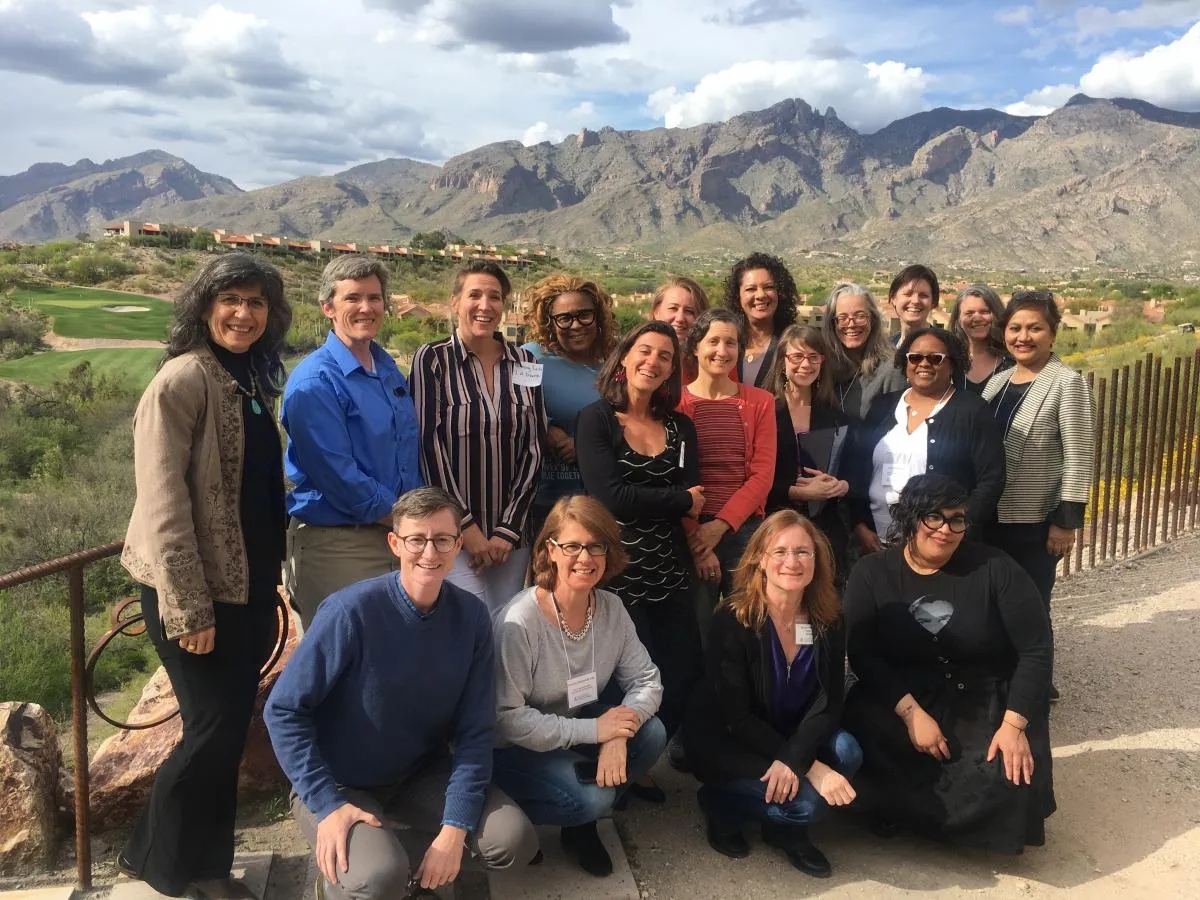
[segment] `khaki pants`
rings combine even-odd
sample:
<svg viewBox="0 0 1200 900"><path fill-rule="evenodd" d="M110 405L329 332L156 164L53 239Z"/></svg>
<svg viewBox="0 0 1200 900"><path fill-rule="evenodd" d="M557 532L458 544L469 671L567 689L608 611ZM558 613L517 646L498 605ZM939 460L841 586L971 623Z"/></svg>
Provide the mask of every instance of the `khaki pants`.
<svg viewBox="0 0 1200 900"><path fill-rule="evenodd" d="M331 594L354 583L398 569L399 561L392 553L387 543L388 528L382 525L340 526L320 526L308 525L291 518L287 534L287 558L284 573L284 587L293 605L299 613L304 630L308 628L320 604Z"/></svg>
<svg viewBox="0 0 1200 900"><path fill-rule="evenodd" d="M338 873L338 885L327 886L326 896L334 900L390 900L406 896L408 881L416 870L430 841L440 830L451 766L449 757L444 757L399 783L382 789L343 789L346 801L375 815L385 825L381 829L360 822L352 827L347 846L348 871ZM531 823L516 803L494 786L489 786L479 825L466 841L470 856L488 870L501 870L529 864L538 851L538 837ZM314 816L293 792L291 804L292 813L306 839L315 849L317 824ZM464 867L471 861L464 853Z"/></svg>

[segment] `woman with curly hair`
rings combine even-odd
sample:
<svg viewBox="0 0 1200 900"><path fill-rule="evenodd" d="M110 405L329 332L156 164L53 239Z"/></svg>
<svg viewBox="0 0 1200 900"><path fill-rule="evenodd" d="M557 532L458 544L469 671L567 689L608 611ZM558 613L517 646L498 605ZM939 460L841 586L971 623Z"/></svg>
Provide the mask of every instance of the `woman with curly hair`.
<svg viewBox="0 0 1200 900"><path fill-rule="evenodd" d="M798 296L794 280L784 263L777 256L756 252L734 264L727 279L725 289L725 306L737 316L742 326L745 338L737 369L738 381L757 387L765 387L780 335L796 321Z"/></svg>
<svg viewBox="0 0 1200 900"><path fill-rule="evenodd" d="M177 299L164 362L142 396L133 421L136 494L121 561L141 587L141 606L147 633L170 678L182 713L182 741L159 769L146 806L117 861L120 869L166 895L224 899L253 896L240 882L231 881L238 770L258 688L259 672L278 636L276 601L284 554L285 519L282 444L272 409L286 378L280 356L292 316L279 272L270 264L241 253L218 256L200 270Z"/></svg>
<svg viewBox="0 0 1200 900"><path fill-rule="evenodd" d="M815 877L829 877L830 863L808 838L807 828L834 807L849 804L856 796L850 782L862 759L856 738L839 727L845 678L845 645L831 547L813 523L793 509L773 512L754 533L736 571L734 590L713 615L708 636L704 679L689 708L682 734L688 760L703 785L697 796L705 816L709 845L730 858L744 858L751 851L740 829L744 822L761 822L764 842L783 850L795 868Z"/></svg>
<svg viewBox="0 0 1200 900"><path fill-rule="evenodd" d="M549 425L548 436L552 457L543 460L538 488L531 512L533 530L538 530L549 511L560 497L584 493L576 460L575 429L578 411L599 399L596 382L601 364L617 343L611 296L597 283L577 276L557 273L542 279L523 292L522 306L531 328L530 341L523 346L543 367L542 383Z"/></svg>

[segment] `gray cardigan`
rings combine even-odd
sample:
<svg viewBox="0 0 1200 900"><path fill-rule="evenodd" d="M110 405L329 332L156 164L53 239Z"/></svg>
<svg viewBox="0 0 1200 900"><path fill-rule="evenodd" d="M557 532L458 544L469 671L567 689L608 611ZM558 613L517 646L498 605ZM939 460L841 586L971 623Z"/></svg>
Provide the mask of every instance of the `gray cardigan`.
<svg viewBox="0 0 1200 900"><path fill-rule="evenodd" d="M657 713L663 693L659 673L639 639L629 615L617 595L600 589L595 590L596 608L590 633L582 642L566 641L559 627L548 620L537 603L534 586L519 593L494 616L497 707L496 740L499 748L514 745L541 752L598 742L595 718L578 718L578 710L568 710L567 680L592 671L593 645L598 690L601 694L613 678L624 692L622 704L636 711L643 723Z"/></svg>
<svg viewBox="0 0 1200 900"><path fill-rule="evenodd" d="M1028 388L1005 437L1006 485L997 507L998 522L1003 523L1038 523L1046 521L1063 501L1085 504L1089 501L1094 474L1096 429L1092 399L1086 381L1053 354ZM1017 369L1011 368L995 374L983 389L982 398L989 402L1005 389Z"/></svg>

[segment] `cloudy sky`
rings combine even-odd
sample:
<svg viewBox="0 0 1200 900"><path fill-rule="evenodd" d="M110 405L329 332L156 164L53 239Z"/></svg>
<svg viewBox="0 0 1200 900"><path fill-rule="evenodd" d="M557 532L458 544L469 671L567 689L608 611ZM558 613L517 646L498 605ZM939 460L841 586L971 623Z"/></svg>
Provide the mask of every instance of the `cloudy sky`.
<svg viewBox="0 0 1200 900"><path fill-rule="evenodd" d="M437 162L486 142L559 140L583 127L689 127L797 96L866 132L931 106L996 107L1023 114L1046 114L1079 90L1094 96L1136 97L1177 109L1200 110L1200 0L943 0L350 0L187 0L0 0L0 174L19 172L35 162L112 158L157 146L251 188L307 174L329 174L362 162L398 155Z"/></svg>

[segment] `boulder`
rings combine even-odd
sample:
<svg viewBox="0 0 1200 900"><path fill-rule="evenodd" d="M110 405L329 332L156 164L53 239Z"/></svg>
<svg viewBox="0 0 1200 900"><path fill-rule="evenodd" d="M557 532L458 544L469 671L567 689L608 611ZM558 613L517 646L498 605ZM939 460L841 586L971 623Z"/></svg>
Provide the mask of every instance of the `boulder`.
<svg viewBox="0 0 1200 900"><path fill-rule="evenodd" d="M162 725L139 731L122 731L104 741L97 750L90 764L90 807L93 828L127 825L132 822L146 803L156 772L181 739L181 721L177 716ZM239 775L239 797L243 799L273 793L287 784L273 752L262 716L262 710L269 692L298 641L297 630L292 628L281 658L260 684ZM177 705L166 671L160 667L146 684L138 703L127 719L132 724L154 721Z"/></svg>
<svg viewBox="0 0 1200 900"><path fill-rule="evenodd" d="M55 848L56 812L56 790L61 759L53 721L43 708L34 703L0 702L0 875L25 875L51 865Z"/></svg>

